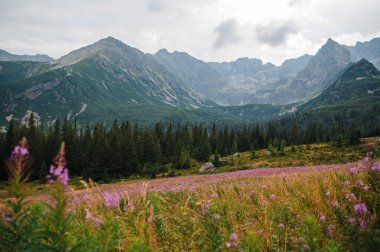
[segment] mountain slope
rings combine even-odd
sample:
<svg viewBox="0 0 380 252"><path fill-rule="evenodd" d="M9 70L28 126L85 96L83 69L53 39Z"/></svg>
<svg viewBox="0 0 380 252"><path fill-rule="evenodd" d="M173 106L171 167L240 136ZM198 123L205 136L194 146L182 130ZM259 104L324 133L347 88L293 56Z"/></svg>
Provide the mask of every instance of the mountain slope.
<svg viewBox="0 0 380 252"><path fill-rule="evenodd" d="M242 105L250 103L273 103L276 98L268 100L265 92L269 93L272 91L267 89L269 83L274 83L282 78L294 77L299 71L304 68L312 56L306 55L296 59L291 59L284 62L281 66L277 67L270 63L264 64L260 59L240 58L235 61L218 63L219 62L210 62L206 63L193 57L186 53L182 52L177 52L169 53L166 49L161 49L154 56L157 61L164 66L174 75L185 83L190 88L200 93L219 104L224 105Z"/></svg>
<svg viewBox="0 0 380 252"><path fill-rule="evenodd" d="M149 119L153 118L158 120L161 115L183 110L215 105L214 103L186 88L181 81L168 72L166 68L156 62L152 56L147 55L136 49L128 46L113 38L109 37L86 47L76 50L57 60L47 63L41 63L32 67L44 69L36 75L27 75L28 69L23 65L19 65L20 74L14 75L3 75L0 87L0 103L3 121L6 116L13 115L20 118L29 110L37 112L43 121L51 121L57 116L71 116L78 115L81 120L97 121L102 120L110 120L114 118Z"/></svg>
<svg viewBox="0 0 380 252"><path fill-rule="evenodd" d="M346 47L351 53L354 58L354 60L358 60L362 58L366 59L375 65L376 68L380 68L380 38L375 38L371 40L366 42L357 42L355 46L348 46Z"/></svg>
<svg viewBox="0 0 380 252"><path fill-rule="evenodd" d="M2 50L0 50L0 61L26 61L43 62L47 62L53 60L53 58L52 58L47 55L43 55L39 54L35 55L18 55L12 54L6 51Z"/></svg>
<svg viewBox="0 0 380 252"><path fill-rule="evenodd" d="M153 55L156 60L161 64L167 68L171 73L180 79L190 88L211 98L213 90L218 87L223 82L223 78L220 73L213 69L209 65L202 61L195 58L184 52L177 52L169 53L166 49L162 49Z"/></svg>
<svg viewBox="0 0 380 252"><path fill-rule="evenodd" d="M336 42L329 38L328 41L321 47L317 53L308 63L305 69L299 72L295 78L288 84L289 94L283 102L299 101L308 97L312 97L320 92L339 76L339 74L352 60L350 52Z"/></svg>
<svg viewBox="0 0 380 252"><path fill-rule="evenodd" d="M380 71L375 68L373 64L369 62L365 59L361 59L359 62L351 64L340 76L334 83L324 90L321 94L307 102L301 107L303 111L313 109L311 110L330 109L342 109L351 107L354 108L359 108L363 111L370 108L373 105L379 104L380 96Z"/></svg>

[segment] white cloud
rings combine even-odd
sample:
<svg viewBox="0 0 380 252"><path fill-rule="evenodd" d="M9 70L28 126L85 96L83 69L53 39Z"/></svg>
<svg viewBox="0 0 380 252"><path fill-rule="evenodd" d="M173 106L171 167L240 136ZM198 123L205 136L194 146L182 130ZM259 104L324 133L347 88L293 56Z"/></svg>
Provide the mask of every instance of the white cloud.
<svg viewBox="0 0 380 252"><path fill-rule="evenodd" d="M354 43L358 40L368 40L375 36L379 36L380 28L380 19L378 15L380 8L380 0L362 0L359 7L357 0L269 0L263 1L241 0L232 1L228 0L122 0L86 0L80 1L36 0L32 1L24 0L0 0L0 48L16 54L27 54L43 53L57 58L71 51L108 36L112 36L145 52L153 53L163 47L171 51L185 51L198 58L208 61L227 61L242 57L255 57L278 64L287 58L300 56L306 53L315 53L318 48L327 38L331 37L341 43Z"/></svg>

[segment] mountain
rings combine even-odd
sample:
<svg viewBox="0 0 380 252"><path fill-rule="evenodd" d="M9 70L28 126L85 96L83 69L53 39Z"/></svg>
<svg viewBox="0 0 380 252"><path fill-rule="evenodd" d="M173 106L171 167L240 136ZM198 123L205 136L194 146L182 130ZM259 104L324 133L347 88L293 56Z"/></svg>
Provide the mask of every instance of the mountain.
<svg viewBox="0 0 380 252"><path fill-rule="evenodd" d="M272 93L272 96L278 97L277 103L281 104L285 104L310 98L316 95L333 82L338 77L340 73L347 65L353 61L349 50L339 44L331 39L328 39L326 43L321 47L313 58L308 62L307 66L296 75L293 79L288 82L281 82L276 83L277 89L276 91L280 90L281 92Z"/></svg>
<svg viewBox="0 0 380 252"><path fill-rule="evenodd" d="M302 111L319 111L317 110L331 111L338 110L343 111L347 109L359 109L360 113L365 111L376 105L379 105L380 95L380 71L374 67L374 65L365 59L361 59L360 61L350 64L340 76L327 88L321 92L321 94L305 103L300 107Z"/></svg>
<svg viewBox="0 0 380 252"><path fill-rule="evenodd" d="M15 117L20 119L31 111L36 112L43 122L52 122L57 116L61 117L65 116L73 118L75 114L81 122L90 121L107 121L115 118L141 120L158 120L163 117L175 114L180 114L185 110L215 105L213 102L187 88L182 81L175 77L152 57L113 38L109 37L88 46L76 50L57 60L46 63L0 62L0 106L2 113L1 121Z"/></svg>
<svg viewBox="0 0 380 252"><path fill-rule="evenodd" d="M294 77L299 71L305 67L312 56L305 55L296 59L291 59L284 62L281 66L277 67L270 63L263 64L260 59L240 58L235 61L218 63L219 62L209 62L207 63L195 58L184 52L175 52L169 53L166 49L162 49L153 55L157 61L164 66L174 75L185 83L190 88L221 105L227 106L242 105L251 103L275 103L276 98L267 99L267 93L273 92L268 88L268 84L275 83L283 78L287 78Z"/></svg>
<svg viewBox="0 0 380 252"><path fill-rule="evenodd" d="M368 42L359 42L352 47L339 44L330 38L318 51L315 56L305 55L295 59L285 60L279 67L269 63L264 64L260 59L242 58L229 62L210 62L206 63L193 57L186 53L174 52L170 53L166 50L160 50L155 55L156 60L163 65L175 76L180 79L190 88L202 94L217 103L224 106L232 106L248 104L273 104L280 105L306 101L317 95L332 83L340 75L347 65L364 57L375 65L380 64L380 38L375 38Z"/></svg>
<svg viewBox="0 0 380 252"><path fill-rule="evenodd" d="M35 55L17 55L6 52L8 51L0 50L0 61L26 61L43 62L47 62L53 60L53 58L52 58L47 55L43 55L39 54Z"/></svg>
<svg viewBox="0 0 380 252"><path fill-rule="evenodd" d="M366 42L357 42L355 46L346 46L346 48L350 51L352 55L355 60L359 60L360 58L364 58L366 59L375 65L375 67L380 68L380 38L375 38L371 40Z"/></svg>
<svg viewBox="0 0 380 252"><path fill-rule="evenodd" d="M216 100L217 90L222 87L225 81L223 76L217 71L204 62L195 58L184 52L177 52L177 51L170 53L165 49L161 49L156 53L153 56L158 62L164 66L174 75L181 80L191 89L204 95L212 100Z"/></svg>

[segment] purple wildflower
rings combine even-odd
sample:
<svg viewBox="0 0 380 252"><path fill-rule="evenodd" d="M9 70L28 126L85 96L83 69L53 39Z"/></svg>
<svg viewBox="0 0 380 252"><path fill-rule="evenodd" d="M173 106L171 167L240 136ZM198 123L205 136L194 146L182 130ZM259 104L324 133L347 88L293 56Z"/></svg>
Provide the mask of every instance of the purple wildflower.
<svg viewBox="0 0 380 252"><path fill-rule="evenodd" d="M350 225L355 225L356 223L356 218L354 217L349 217L348 221Z"/></svg>
<svg viewBox="0 0 380 252"><path fill-rule="evenodd" d="M238 235L236 233L232 233L230 236L230 240L233 241L235 241L236 242L238 238Z"/></svg>
<svg viewBox="0 0 380 252"><path fill-rule="evenodd" d="M325 222L326 221L326 217L321 213L320 212L320 217L319 218L321 222Z"/></svg>
<svg viewBox="0 0 380 252"><path fill-rule="evenodd" d="M226 244L225 244L227 248L233 248L237 246L237 241L238 237L236 233L232 233L230 236L230 238L231 242L226 242Z"/></svg>
<svg viewBox="0 0 380 252"><path fill-rule="evenodd" d="M132 209L133 211L134 207L134 202L132 200L128 200L127 207Z"/></svg>
<svg viewBox="0 0 380 252"><path fill-rule="evenodd" d="M19 156L26 157L29 155L29 151L27 146L26 145L26 138L22 138L24 139L20 141L20 145L16 145L13 150L11 154L11 158L12 160Z"/></svg>
<svg viewBox="0 0 380 252"><path fill-rule="evenodd" d="M211 204L211 200L209 200L204 204L202 206L201 212L204 217L208 212L210 208Z"/></svg>
<svg viewBox="0 0 380 252"><path fill-rule="evenodd" d="M310 247L306 244L304 244L303 247L304 250L310 250Z"/></svg>
<svg viewBox="0 0 380 252"><path fill-rule="evenodd" d="M372 171L380 171L380 162L376 162L378 163L374 163L372 169Z"/></svg>
<svg viewBox="0 0 380 252"><path fill-rule="evenodd" d="M350 168L350 172L353 174L356 174L357 173L357 169L353 167L354 168Z"/></svg>
<svg viewBox="0 0 380 252"><path fill-rule="evenodd" d="M343 183L347 186L350 186L351 184L351 182L350 181L346 181Z"/></svg>
<svg viewBox="0 0 380 252"><path fill-rule="evenodd" d="M345 198L347 199L345 200L351 201L355 201L356 199L356 197L354 193L348 193L350 194L346 194Z"/></svg>
<svg viewBox="0 0 380 252"><path fill-rule="evenodd" d="M275 200L276 198L277 197L273 194L271 194L270 197L271 200Z"/></svg>
<svg viewBox="0 0 380 252"><path fill-rule="evenodd" d="M220 196L216 193L212 193L214 194L210 194L212 195L210 196L212 199L217 198Z"/></svg>
<svg viewBox="0 0 380 252"><path fill-rule="evenodd" d="M47 178L50 184L54 183L57 179L62 185L67 185L69 178L68 170L66 166L65 151L65 143L63 142L62 141L60 149L53 161L54 164L51 165L49 169L49 175L47 175Z"/></svg>
<svg viewBox="0 0 380 252"><path fill-rule="evenodd" d="M367 186L366 184L363 188L363 190L367 191L369 188L368 184Z"/></svg>
<svg viewBox="0 0 380 252"><path fill-rule="evenodd" d="M336 225L329 225L328 228L328 233L330 237L333 237L334 236L335 226Z"/></svg>
<svg viewBox="0 0 380 252"><path fill-rule="evenodd" d="M363 185L363 182L360 178L360 180L358 180L354 183L357 183L355 184L360 186Z"/></svg>
<svg viewBox="0 0 380 252"><path fill-rule="evenodd" d="M331 205L335 207L338 206L339 206L339 205L338 201L334 200L336 201L333 201L332 200Z"/></svg>
<svg viewBox="0 0 380 252"><path fill-rule="evenodd" d="M105 193L104 200L105 200L104 203L106 207L113 208L119 207L120 201L120 195L118 193L114 192L112 193Z"/></svg>
<svg viewBox="0 0 380 252"><path fill-rule="evenodd" d="M94 225L95 228L98 228L101 224L102 226L104 225L104 221L100 218L92 216L94 215L86 209L85 208L86 214L85 218L88 220L92 221Z"/></svg>
<svg viewBox="0 0 380 252"><path fill-rule="evenodd" d="M359 220L359 225L360 231L365 231L367 228L367 224L366 220L360 219Z"/></svg>
<svg viewBox="0 0 380 252"><path fill-rule="evenodd" d="M278 226L279 229L284 230L285 227L283 223L280 223Z"/></svg>
<svg viewBox="0 0 380 252"><path fill-rule="evenodd" d="M69 180L68 170L66 167L60 166L56 167L53 165L51 165L49 171L49 175L47 175L47 178L51 184L55 182L53 181L59 180L61 184L66 185L68 185L67 184Z"/></svg>
<svg viewBox="0 0 380 252"><path fill-rule="evenodd" d="M266 184L262 185L262 189L266 189L268 187L265 185Z"/></svg>
<svg viewBox="0 0 380 252"><path fill-rule="evenodd" d="M355 204L354 209L355 213L360 214L368 214L368 211L365 203L358 203L360 204Z"/></svg>
<svg viewBox="0 0 380 252"><path fill-rule="evenodd" d="M330 191L327 191L326 194L326 196L330 196L331 195Z"/></svg>

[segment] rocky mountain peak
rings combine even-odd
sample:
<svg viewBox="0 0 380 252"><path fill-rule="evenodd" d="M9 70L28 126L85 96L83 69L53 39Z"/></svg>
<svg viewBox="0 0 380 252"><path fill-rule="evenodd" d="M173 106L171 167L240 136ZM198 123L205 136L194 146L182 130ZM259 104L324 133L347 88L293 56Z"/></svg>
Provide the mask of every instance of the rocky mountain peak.
<svg viewBox="0 0 380 252"><path fill-rule="evenodd" d="M365 59L364 58L359 61L355 63L354 63L346 69L346 71L342 74L341 78L348 79L362 79L375 76L380 76L380 70L376 69L374 65Z"/></svg>

